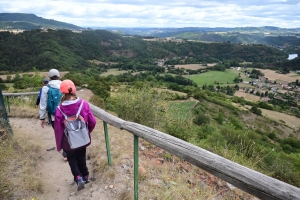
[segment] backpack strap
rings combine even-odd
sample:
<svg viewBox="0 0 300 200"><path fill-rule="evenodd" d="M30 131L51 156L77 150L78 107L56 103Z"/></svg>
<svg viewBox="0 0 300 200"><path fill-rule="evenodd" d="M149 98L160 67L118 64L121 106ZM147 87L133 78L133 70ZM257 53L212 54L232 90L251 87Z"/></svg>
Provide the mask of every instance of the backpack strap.
<svg viewBox="0 0 300 200"><path fill-rule="evenodd" d="M78 110L76 114L76 117L77 119L82 109L82 107L84 102L83 99ZM57 106L57 107L63 115L67 121L68 116L64 113L61 111L60 106Z"/></svg>
<svg viewBox="0 0 300 200"><path fill-rule="evenodd" d="M64 113L61 111L60 106L57 106L58 110L60 110L61 114L62 113L66 120L67 120L68 116Z"/></svg>
<svg viewBox="0 0 300 200"><path fill-rule="evenodd" d="M76 119L78 117L81 111L84 101L83 99L82 101L76 115Z"/></svg>

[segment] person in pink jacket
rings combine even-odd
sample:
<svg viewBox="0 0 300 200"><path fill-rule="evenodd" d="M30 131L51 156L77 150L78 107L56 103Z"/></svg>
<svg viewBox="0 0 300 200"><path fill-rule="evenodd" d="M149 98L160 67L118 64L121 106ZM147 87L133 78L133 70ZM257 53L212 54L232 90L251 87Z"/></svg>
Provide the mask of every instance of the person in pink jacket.
<svg viewBox="0 0 300 200"><path fill-rule="evenodd" d="M89 173L88 169L86 165L86 147L90 145L90 141L87 145L74 149L71 149L67 138L64 133L65 128L64 123L65 118L62 112L66 114L67 116L71 116L76 114L82 101L84 101L80 114L84 119L87 123L87 127L89 131L89 135L92 132L96 124L96 120L90 108L88 103L81 99L76 96L76 88L74 84L71 80L63 80L60 86L60 90L63 94L60 105L59 104L60 110L56 107L54 126L54 130L56 142L57 151L61 151L63 149L67 154L67 159L74 177L74 180L77 184L79 190L83 189L85 184L89 182Z"/></svg>

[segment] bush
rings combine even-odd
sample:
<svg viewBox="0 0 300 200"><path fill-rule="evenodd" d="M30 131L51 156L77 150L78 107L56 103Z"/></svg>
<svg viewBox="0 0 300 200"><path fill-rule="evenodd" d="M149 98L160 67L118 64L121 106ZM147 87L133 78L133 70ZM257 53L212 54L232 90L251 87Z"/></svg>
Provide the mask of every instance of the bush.
<svg viewBox="0 0 300 200"><path fill-rule="evenodd" d="M254 114L261 115L262 113L261 109L260 109L257 107L256 106L252 106L250 110L250 111L254 113Z"/></svg>
<svg viewBox="0 0 300 200"><path fill-rule="evenodd" d="M93 95L89 100L92 104L102 109L105 109L106 108L105 104L104 99L96 95Z"/></svg>
<svg viewBox="0 0 300 200"><path fill-rule="evenodd" d="M194 123L198 125L207 124L211 121L210 120L209 116L204 115L206 114L200 113L199 113L193 121Z"/></svg>
<svg viewBox="0 0 300 200"><path fill-rule="evenodd" d="M273 132L272 132L268 134L268 137L273 140L276 138L276 134Z"/></svg>
<svg viewBox="0 0 300 200"><path fill-rule="evenodd" d="M141 89L129 89L123 92L117 94L110 98L108 102L110 103L109 107L114 109L112 111L116 112L120 118L142 124L153 128L158 125L162 123L165 116L164 98L161 94L156 92L153 90L146 88Z"/></svg>

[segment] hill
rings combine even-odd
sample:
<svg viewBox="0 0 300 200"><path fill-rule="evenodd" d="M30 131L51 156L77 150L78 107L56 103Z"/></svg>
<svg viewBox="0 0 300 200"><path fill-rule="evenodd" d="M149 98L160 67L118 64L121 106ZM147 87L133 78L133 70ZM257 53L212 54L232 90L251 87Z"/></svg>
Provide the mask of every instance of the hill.
<svg viewBox="0 0 300 200"><path fill-rule="evenodd" d="M87 31L82 31L82 33L75 33L69 30L49 30L47 31L37 30L27 31L18 34L14 34L7 32L0 32L0 53L1 57L0 64L0 71L30 71L34 67L40 70L47 69L54 67L63 70L81 70L91 67L91 60L96 60L104 62L115 62L115 68L142 70L147 70L164 71L164 68L159 67L156 63L158 59L170 60L176 60L187 64L184 58L193 63L199 63L225 62L229 61L240 62L269 63L286 60L288 56L286 53L274 48L261 45L244 45L227 43L204 43L184 41L179 42L173 41L146 41L139 37L126 37L103 30ZM97 68L110 67L99 64ZM168 63L172 65L172 61Z"/></svg>
<svg viewBox="0 0 300 200"><path fill-rule="evenodd" d="M170 37L180 39L192 40L210 42L229 42L233 43L256 44L263 44L273 46L284 50L289 53L296 53L300 54L298 46L300 45L300 28L283 28L268 26L262 27L237 27L233 28L219 27L214 28L206 27L197 27L175 28L101 28L108 30L118 31L123 34L138 35L150 37L166 38Z"/></svg>
<svg viewBox="0 0 300 200"><path fill-rule="evenodd" d="M19 13L0 13L0 29L7 30L21 29L23 30L42 29L40 28L47 29L64 29L79 30L84 28L75 25L63 22L61 22L51 19L47 19L40 17L37 16L33 14Z"/></svg>

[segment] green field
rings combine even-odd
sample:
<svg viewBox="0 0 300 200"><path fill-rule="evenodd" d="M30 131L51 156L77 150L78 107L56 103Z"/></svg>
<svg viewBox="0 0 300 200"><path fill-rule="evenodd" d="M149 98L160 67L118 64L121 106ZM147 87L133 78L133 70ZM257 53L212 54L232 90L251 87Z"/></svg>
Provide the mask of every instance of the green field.
<svg viewBox="0 0 300 200"><path fill-rule="evenodd" d="M173 117L175 118L184 119L190 119L191 115L191 111L194 106L197 103L194 101L175 101L169 103L168 108L169 112L171 112Z"/></svg>
<svg viewBox="0 0 300 200"><path fill-rule="evenodd" d="M117 75L122 74L128 72L125 70L121 70L113 68L112 69L108 69L107 72L101 73L100 76Z"/></svg>
<svg viewBox="0 0 300 200"><path fill-rule="evenodd" d="M233 83L234 78L235 78L240 72L243 80L243 74L241 71L230 69L229 69L225 71L227 72L215 71L211 71L199 74L193 75L190 76L190 79L194 81L197 85L201 86L205 84L210 85L214 85L215 81L219 82L221 84Z"/></svg>

